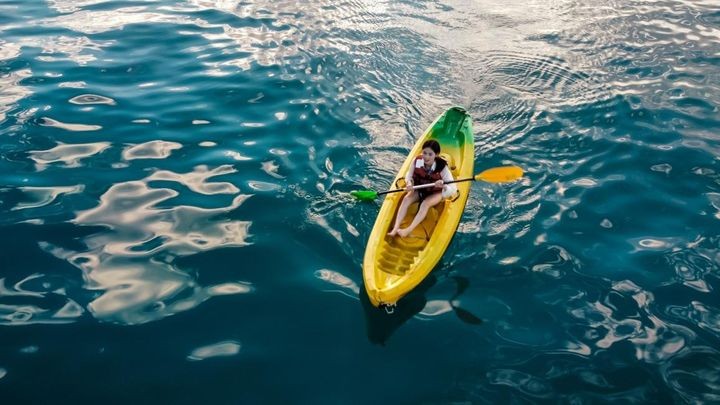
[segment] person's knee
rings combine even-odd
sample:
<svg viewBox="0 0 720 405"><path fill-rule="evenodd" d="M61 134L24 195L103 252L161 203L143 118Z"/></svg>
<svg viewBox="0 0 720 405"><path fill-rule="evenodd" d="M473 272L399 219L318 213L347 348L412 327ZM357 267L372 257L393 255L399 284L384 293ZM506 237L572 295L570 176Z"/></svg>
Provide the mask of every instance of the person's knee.
<svg viewBox="0 0 720 405"><path fill-rule="evenodd" d="M435 204L432 203L432 201L424 200L420 207L420 210L424 211L428 211L431 207L435 205Z"/></svg>

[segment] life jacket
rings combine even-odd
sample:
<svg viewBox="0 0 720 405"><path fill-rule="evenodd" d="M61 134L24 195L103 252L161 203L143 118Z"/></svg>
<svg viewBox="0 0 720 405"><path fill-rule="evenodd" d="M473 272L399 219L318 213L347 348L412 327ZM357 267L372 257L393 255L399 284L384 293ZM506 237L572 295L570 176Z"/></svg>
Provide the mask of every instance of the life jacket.
<svg viewBox="0 0 720 405"><path fill-rule="evenodd" d="M442 179L441 173L448 163L443 159L439 157L435 157L435 169L429 171L425 169L422 155L418 155L413 162L414 171L412 176L414 185L420 185L432 183ZM434 187L430 189L434 192L438 191L442 191L442 187Z"/></svg>

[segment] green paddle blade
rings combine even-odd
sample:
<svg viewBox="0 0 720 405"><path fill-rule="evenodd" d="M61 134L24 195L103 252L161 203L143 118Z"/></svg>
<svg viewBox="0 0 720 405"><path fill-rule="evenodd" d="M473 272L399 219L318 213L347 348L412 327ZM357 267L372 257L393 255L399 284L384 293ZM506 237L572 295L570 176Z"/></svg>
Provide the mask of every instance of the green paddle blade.
<svg viewBox="0 0 720 405"><path fill-rule="evenodd" d="M361 191L352 191L350 194L357 198L358 200L363 201L372 201L376 199L378 195L377 192L370 190L363 190Z"/></svg>

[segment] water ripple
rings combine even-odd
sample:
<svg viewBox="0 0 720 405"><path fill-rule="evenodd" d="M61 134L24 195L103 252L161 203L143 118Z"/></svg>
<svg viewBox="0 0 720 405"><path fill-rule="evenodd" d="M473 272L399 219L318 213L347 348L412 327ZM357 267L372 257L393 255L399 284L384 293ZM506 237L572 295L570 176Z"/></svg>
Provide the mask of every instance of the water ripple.
<svg viewBox="0 0 720 405"><path fill-rule="evenodd" d="M181 143L156 140L134 145L132 145L125 148L122 155L125 160L146 159L164 159L169 157L173 150L176 150L182 148Z"/></svg>
<svg viewBox="0 0 720 405"><path fill-rule="evenodd" d="M53 127L70 131L97 131L103 128L99 125L90 125L78 123L69 123L61 122L57 120L46 117L42 117L40 120L40 125L49 127Z"/></svg>
<svg viewBox="0 0 720 405"><path fill-rule="evenodd" d="M158 171L144 180L113 184L100 198L100 204L95 208L78 212L74 223L81 226L98 225L107 227L109 231L93 234L84 238L85 250L73 251L45 242L39 243L42 249L80 269L86 276L87 288L102 291L88 306L95 317L111 321L132 324L146 322L192 308L214 295L249 292L246 288L230 288L226 285L202 287L173 263L177 258L223 247L240 247L248 245L248 231L250 223L245 221L212 219L238 208L250 196L238 194L229 206L218 208L202 208L184 205L176 205L169 208L158 207L162 202L180 195L177 191L166 188L150 188L147 182L162 179L183 182L185 178L179 175L165 175ZM202 193L236 193L237 189L226 183L205 183L206 179L228 170L220 168L209 171L203 169L195 176L189 175L187 184L192 190Z"/></svg>
<svg viewBox="0 0 720 405"><path fill-rule="evenodd" d="M237 355L240 351L241 347L240 343L233 341L223 341L210 345L197 348L193 350L191 354L187 356L187 359L191 361L199 361L214 357L225 357Z"/></svg>
<svg viewBox="0 0 720 405"><path fill-rule="evenodd" d="M63 187L59 186L53 187L37 187L29 186L17 188L24 193L26 200L17 203L11 210L17 210L37 208L51 204L59 197L63 195L81 193L84 189L84 185L77 185L73 186L67 186Z"/></svg>
<svg viewBox="0 0 720 405"><path fill-rule="evenodd" d="M71 103L81 105L92 105L99 104L114 105L116 104L114 100L110 98L104 96L91 94L83 94L74 97L68 101Z"/></svg>
<svg viewBox="0 0 720 405"><path fill-rule="evenodd" d="M95 142L97 143L77 144L59 144L51 149L38 151L32 151L30 154L31 159L36 162L36 167L37 171L42 171L48 166L53 164L60 163L66 167L80 167L80 161L96 155L107 149L111 146L110 142Z"/></svg>
<svg viewBox="0 0 720 405"><path fill-rule="evenodd" d="M5 325L54 324L70 323L74 322L85 313L84 308L75 301L67 296L64 288L56 285L50 277L40 274L33 274L11 286L6 286L6 279L0 279L0 324Z"/></svg>

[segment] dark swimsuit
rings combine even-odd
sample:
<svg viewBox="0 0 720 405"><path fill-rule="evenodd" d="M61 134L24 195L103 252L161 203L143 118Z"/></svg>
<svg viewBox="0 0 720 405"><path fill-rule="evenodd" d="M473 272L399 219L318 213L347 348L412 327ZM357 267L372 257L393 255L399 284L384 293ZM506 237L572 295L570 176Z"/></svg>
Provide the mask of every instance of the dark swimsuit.
<svg viewBox="0 0 720 405"><path fill-rule="evenodd" d="M420 203L429 196L433 194L442 192L442 190L426 189L419 189L421 190L417 190L418 194L418 200Z"/></svg>

